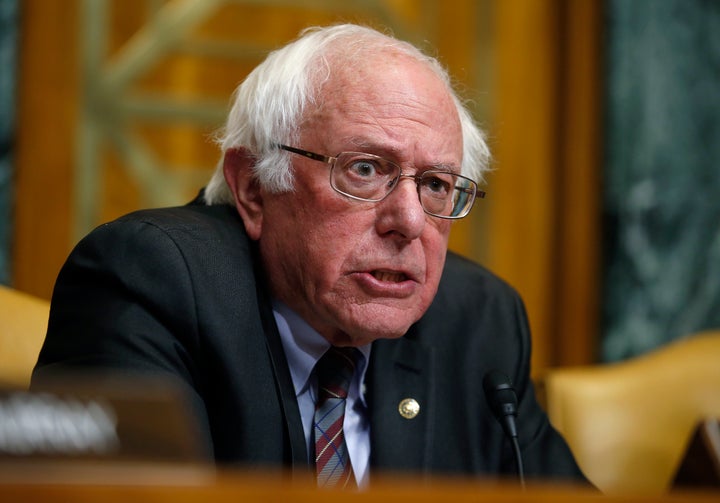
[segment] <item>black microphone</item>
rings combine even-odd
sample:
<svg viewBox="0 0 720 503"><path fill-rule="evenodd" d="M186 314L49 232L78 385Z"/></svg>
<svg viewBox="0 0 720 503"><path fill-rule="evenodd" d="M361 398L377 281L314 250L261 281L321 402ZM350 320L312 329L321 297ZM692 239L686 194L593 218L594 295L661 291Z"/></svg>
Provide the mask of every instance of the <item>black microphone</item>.
<svg viewBox="0 0 720 503"><path fill-rule="evenodd" d="M518 435L515 420L517 416L518 401L515 391L509 379L505 374L498 370L493 369L486 373L483 380L483 387L487 401L495 417L502 426L506 435L511 441L513 448L519 480L522 487L525 487L523 466L521 454L518 441Z"/></svg>

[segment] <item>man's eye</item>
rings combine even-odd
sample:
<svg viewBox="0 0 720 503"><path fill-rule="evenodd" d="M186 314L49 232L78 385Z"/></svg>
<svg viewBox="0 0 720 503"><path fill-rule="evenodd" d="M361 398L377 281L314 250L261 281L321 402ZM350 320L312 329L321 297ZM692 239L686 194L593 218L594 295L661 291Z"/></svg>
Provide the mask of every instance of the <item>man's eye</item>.
<svg viewBox="0 0 720 503"><path fill-rule="evenodd" d="M349 173L355 175L359 177L367 178L374 177L378 175L378 168L377 164L371 161L367 160L356 160L351 163L346 169Z"/></svg>
<svg viewBox="0 0 720 503"><path fill-rule="evenodd" d="M428 190L435 194L445 194L449 192L451 184L439 177L435 176L426 177L423 181L423 186Z"/></svg>

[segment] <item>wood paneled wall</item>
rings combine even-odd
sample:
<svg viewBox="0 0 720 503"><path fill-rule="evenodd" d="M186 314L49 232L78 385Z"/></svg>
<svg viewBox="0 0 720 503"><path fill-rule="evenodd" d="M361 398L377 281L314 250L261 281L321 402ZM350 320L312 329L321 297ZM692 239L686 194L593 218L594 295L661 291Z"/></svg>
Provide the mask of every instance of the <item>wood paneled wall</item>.
<svg viewBox="0 0 720 503"><path fill-rule="evenodd" d="M594 0L518 0L486 1L459 0L455 2L406 1L402 3L410 25L424 19L412 10L432 5L434 23L422 25L444 63L466 89L481 85L475 107L489 116L479 118L489 132L497 170L489 177L489 198L480 204L473 217L455 226L450 247L484 262L518 289L526 301L534 333L535 373L548 366L593 361L597 336L599 152L599 3ZM49 299L58 270L73 245L73 187L81 82L79 50L80 3L66 0L25 0L22 4L21 62L19 87L16 198L13 273L14 287ZM106 153L107 169L101 219L113 218L139 204L138 189L116 165L122 161ZM206 82L216 94L231 70L180 61L144 83L150 86L172 74L186 77L179 85L184 93ZM208 174L216 160L206 138L198 133L200 146L189 148L187 129L172 133L176 140L164 138L159 129L151 127L150 140L175 156L196 152L196 161L207 162ZM122 44L122 26L131 31L138 13L128 11L142 2L112 2L120 29L110 41L111 48ZM271 23L285 41L297 34L298 14L293 10L293 19ZM225 14L215 19L213 26L228 33L239 26ZM314 12L306 23L325 23L339 20L329 14ZM477 76L493 76L489 90ZM346 13L342 19L364 20ZM234 83L243 77L235 73L230 75ZM207 26L199 34L213 29Z"/></svg>
<svg viewBox="0 0 720 503"><path fill-rule="evenodd" d="M20 58L18 86L17 127L15 165L14 238L12 244L12 274L14 287L44 298L49 298L55 278L70 248L70 233L72 218L72 193L80 76L78 61L78 12L75 2L30 0L21 2Z"/></svg>
<svg viewBox="0 0 720 503"><path fill-rule="evenodd" d="M526 0L496 2L496 58L497 68L496 103L493 132L497 173L490 179L493 196L488 243L490 267L516 287L526 301L534 339L534 367L538 373L547 366L587 363L595 360L598 331L600 194L600 3L589 0Z"/></svg>

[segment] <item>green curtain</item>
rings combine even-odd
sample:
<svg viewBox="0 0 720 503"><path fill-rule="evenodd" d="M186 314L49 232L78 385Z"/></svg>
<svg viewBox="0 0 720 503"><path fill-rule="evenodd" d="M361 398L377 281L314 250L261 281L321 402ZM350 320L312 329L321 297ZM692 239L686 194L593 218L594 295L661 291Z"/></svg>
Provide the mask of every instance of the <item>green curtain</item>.
<svg viewBox="0 0 720 503"><path fill-rule="evenodd" d="M703 329L720 326L720 2L712 0L612 0L607 3L607 43L606 60L607 92L605 132L604 207L605 272L602 353L605 361L616 361L643 353L669 341Z"/></svg>
<svg viewBox="0 0 720 503"><path fill-rule="evenodd" d="M10 270L9 259L12 222L12 158L14 135L14 118L17 59L18 0L1 0L0 5L0 283L7 285L10 281Z"/></svg>

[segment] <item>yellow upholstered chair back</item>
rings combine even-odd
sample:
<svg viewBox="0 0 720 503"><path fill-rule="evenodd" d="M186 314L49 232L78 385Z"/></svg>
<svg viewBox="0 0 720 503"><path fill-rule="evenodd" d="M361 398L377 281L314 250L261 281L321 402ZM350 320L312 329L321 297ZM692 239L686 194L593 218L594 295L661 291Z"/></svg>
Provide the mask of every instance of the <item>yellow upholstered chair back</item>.
<svg viewBox="0 0 720 503"><path fill-rule="evenodd" d="M720 417L720 330L686 337L645 355L622 363L552 369L544 379L547 410L552 423L564 435L585 475L602 491L609 494L660 494L668 490L695 426L700 420Z"/></svg>
<svg viewBox="0 0 720 503"><path fill-rule="evenodd" d="M49 313L49 302L45 300L0 285L0 385L5 385L25 387L29 385L31 373L36 361L46 333Z"/></svg>

